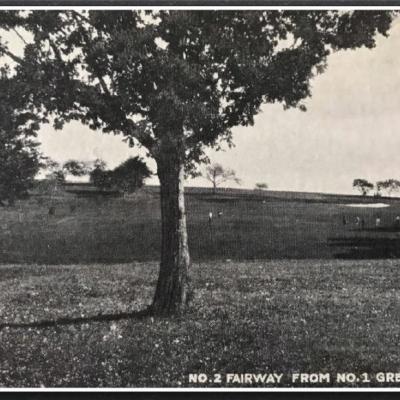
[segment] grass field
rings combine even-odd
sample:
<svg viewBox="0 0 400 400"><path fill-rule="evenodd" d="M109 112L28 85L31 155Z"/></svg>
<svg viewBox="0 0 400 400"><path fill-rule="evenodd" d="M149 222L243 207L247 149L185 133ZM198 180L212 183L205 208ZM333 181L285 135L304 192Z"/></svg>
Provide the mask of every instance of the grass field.
<svg viewBox="0 0 400 400"><path fill-rule="evenodd" d="M398 352L400 325L400 236L393 224L400 211L400 199L363 199L358 197L269 192L265 193L224 191L216 195L204 190L192 190L187 193L188 224L193 265L191 274L196 295L186 317L165 319L144 317L139 314L152 300L158 269L160 229L159 198L155 190L146 190L129 199L77 198L64 195L53 199L34 197L17 205L15 209L1 208L0 220L0 387L173 387L230 386L227 382L195 384L189 382L189 374L204 373L213 378L214 374L241 373L283 373L283 380L276 386L380 386L374 375L379 372L397 372L400 368L400 356ZM323 384L291 383L290 373L332 373L332 381ZM337 372L368 373L371 381L340 384L334 381ZM385 202L391 206L380 210L348 208L345 203ZM210 211L223 214L209 226L208 215ZM357 215L365 219L364 230L354 224ZM375 228L375 218L380 215L381 227ZM55 205L55 215L49 215L48 209Z"/></svg>
<svg viewBox="0 0 400 400"><path fill-rule="evenodd" d="M205 373L212 377L214 373L284 373L280 386L292 386L288 374L296 372L348 372L370 374L371 381L358 386L377 386L373 375L380 371L397 372L400 366L399 342L400 322L399 312L400 302L400 260L355 261L277 260L276 261L239 263L211 262L193 267L193 278L196 294L187 316L181 319L156 319L135 317L134 312L142 308L151 301L157 270L156 263L71 266L3 265L0 269L0 298L2 322L0 333L0 386L24 386L79 387L90 386L131 387L188 386L203 387L188 382L189 373ZM62 322L55 327L51 324L60 318ZM222 386L207 382L206 386Z"/></svg>
<svg viewBox="0 0 400 400"><path fill-rule="evenodd" d="M357 258L376 258L400 256L400 233L392 231L395 216L400 214L400 199L379 199L391 205L384 209L353 209L344 205L349 202L376 201L372 199L363 199L359 196L340 196L277 192L258 193L253 191L224 191L216 195L204 190L189 190L186 197L188 221L189 241L192 258L200 262L215 260L295 259L348 257ZM60 197L53 200L33 197L12 209L0 209L0 262L56 264L87 263L112 263L138 261L153 261L159 259L160 225L159 196L154 190L141 192L131 200L116 198L88 198ZM366 222L365 229L361 232L354 222L356 216L363 216ZM382 225L380 231L374 228L375 216L381 215ZM215 216L211 230L208 222L208 214L211 210ZM55 215L48 215L49 205L55 205ZM342 221L344 215L349 224L343 226ZM219 210L224 214L217 218Z"/></svg>

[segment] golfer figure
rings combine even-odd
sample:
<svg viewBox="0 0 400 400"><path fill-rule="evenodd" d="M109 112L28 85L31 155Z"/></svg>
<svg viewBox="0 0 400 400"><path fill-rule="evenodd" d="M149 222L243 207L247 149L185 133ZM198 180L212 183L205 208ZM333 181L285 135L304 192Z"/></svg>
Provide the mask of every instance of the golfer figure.
<svg viewBox="0 0 400 400"><path fill-rule="evenodd" d="M213 241L213 213L210 211L208 215L208 220L209 230L210 240Z"/></svg>

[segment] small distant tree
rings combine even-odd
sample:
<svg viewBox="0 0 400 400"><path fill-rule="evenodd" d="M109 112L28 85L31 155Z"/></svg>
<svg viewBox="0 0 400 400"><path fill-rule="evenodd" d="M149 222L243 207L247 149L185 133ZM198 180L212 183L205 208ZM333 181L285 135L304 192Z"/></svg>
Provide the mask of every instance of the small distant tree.
<svg viewBox="0 0 400 400"><path fill-rule="evenodd" d="M69 174L75 176L83 176L89 174L90 170L88 164L82 161L73 160L69 160L62 164L61 164L56 161L49 158L46 158L44 165L44 170L47 172L46 177L56 187L62 185L65 181L67 175Z"/></svg>
<svg viewBox="0 0 400 400"><path fill-rule="evenodd" d="M125 193L132 193L137 189L143 186L144 181L152 175L152 172L148 168L145 162L141 158L137 157L131 157L115 168L112 172L112 177L113 185L117 188L121 190Z"/></svg>
<svg viewBox="0 0 400 400"><path fill-rule="evenodd" d="M107 188L111 187L111 176L110 172L112 172L106 170L107 165L106 164L103 160L97 159L96 159L93 164L93 168L91 172L89 174L91 183L100 188Z"/></svg>
<svg viewBox="0 0 400 400"><path fill-rule="evenodd" d="M370 190L374 189L374 185L366 180L364 179L355 179L353 182L353 188L354 188L360 191L363 196L366 196Z"/></svg>
<svg viewBox="0 0 400 400"><path fill-rule="evenodd" d="M60 164L56 161L48 157L46 157L45 161L42 167L45 173L46 180L40 185L42 193L44 193L52 195L59 190L59 187L62 186L65 181L65 175Z"/></svg>
<svg viewBox="0 0 400 400"><path fill-rule="evenodd" d="M268 188L268 187L267 183L256 183L255 185L255 189L260 190L267 190Z"/></svg>
<svg viewBox="0 0 400 400"><path fill-rule="evenodd" d="M139 157L131 157L112 170L105 170L105 163L100 164L100 163L95 164L95 168L90 172L90 179L93 184L101 188L112 188L120 190L126 193L131 193L142 186L146 178L150 177L152 173L148 168L145 162Z"/></svg>
<svg viewBox="0 0 400 400"><path fill-rule="evenodd" d="M107 166L106 162L103 160L99 158L93 161L93 168L96 169L105 170Z"/></svg>
<svg viewBox="0 0 400 400"><path fill-rule="evenodd" d="M388 194L390 197L393 191L394 192L399 191L400 187L400 181L395 179L389 179L384 181L378 181L376 184L377 193L378 192L380 193L381 190L385 190Z"/></svg>
<svg viewBox="0 0 400 400"><path fill-rule="evenodd" d="M374 195L379 197L380 195L381 197L381 192L384 188L385 184L385 181L377 181L375 184L375 190L376 190Z"/></svg>
<svg viewBox="0 0 400 400"><path fill-rule="evenodd" d="M69 160L63 164L62 167L64 174L69 174L77 177L79 176L83 176L89 174L90 170L88 165L86 162L74 160Z"/></svg>
<svg viewBox="0 0 400 400"><path fill-rule="evenodd" d="M230 181L240 184L240 179L236 176L236 172L234 170L225 168L219 163L213 163L215 164L208 165L203 176L203 177L213 184L213 192L215 193L218 186L225 182Z"/></svg>

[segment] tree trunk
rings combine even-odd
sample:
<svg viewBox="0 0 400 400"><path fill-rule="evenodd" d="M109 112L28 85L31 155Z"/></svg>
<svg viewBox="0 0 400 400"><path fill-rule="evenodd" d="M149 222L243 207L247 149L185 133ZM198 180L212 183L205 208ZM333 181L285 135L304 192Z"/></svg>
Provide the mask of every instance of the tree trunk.
<svg viewBox="0 0 400 400"><path fill-rule="evenodd" d="M161 214L162 233L161 244L161 259L159 275L151 311L154 315L166 315L179 314L183 312L187 306L189 290L189 280L188 273L190 262L187 233L184 197L184 168L183 163L179 162L177 157L167 155L163 160L157 160L158 174L160 182Z"/></svg>

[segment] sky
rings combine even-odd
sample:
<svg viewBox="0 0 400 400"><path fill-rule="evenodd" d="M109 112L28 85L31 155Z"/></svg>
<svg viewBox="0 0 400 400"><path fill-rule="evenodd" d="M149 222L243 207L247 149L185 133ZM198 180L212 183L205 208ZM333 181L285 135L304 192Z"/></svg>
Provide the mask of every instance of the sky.
<svg viewBox="0 0 400 400"><path fill-rule="evenodd" d="M233 130L233 141L236 147L218 152L210 150L208 154L212 162L217 162L228 168L234 169L241 180L241 186L229 182L231 187L253 188L257 182L266 182L271 190L282 190L339 193L353 193L352 182L354 178L364 178L372 182L391 178L400 179L400 20L395 20L389 38L379 37L376 48L342 51L331 55L328 59L328 68L322 75L318 75L312 82L312 97L306 101L308 111L284 110L280 104L265 104L252 127L238 127ZM121 137L95 132L77 122L73 122L65 126L62 131L56 131L50 126L43 126L39 134L42 152L60 162L70 159L89 160L101 157L111 169L130 156L145 153L129 147ZM187 180L187 186L205 186L210 184L202 178ZM155 163L148 159L148 166L155 172ZM159 183L155 177L148 180L149 184Z"/></svg>

